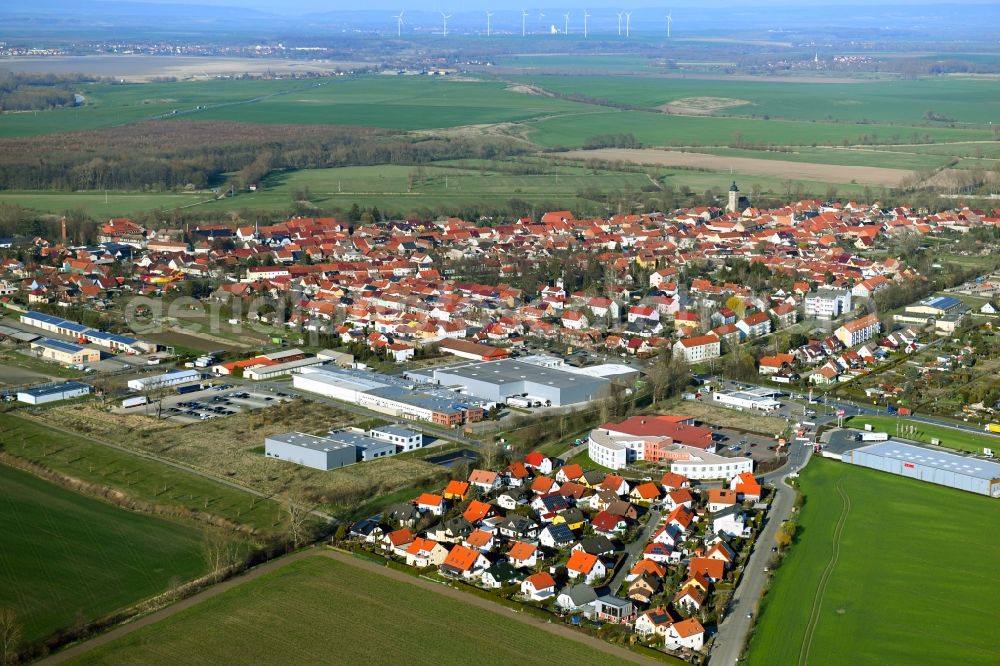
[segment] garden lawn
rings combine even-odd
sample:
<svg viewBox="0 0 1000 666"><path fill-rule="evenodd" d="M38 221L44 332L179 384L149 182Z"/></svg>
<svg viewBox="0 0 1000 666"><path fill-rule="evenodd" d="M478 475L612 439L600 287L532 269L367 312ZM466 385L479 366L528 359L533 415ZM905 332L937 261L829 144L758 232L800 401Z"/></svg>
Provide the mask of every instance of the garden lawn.
<svg viewBox="0 0 1000 666"><path fill-rule="evenodd" d="M608 664L615 660L580 644L477 607L373 573L321 557L300 560L89 653L72 663L82 664L209 664L230 663L236 654L257 664L411 664L505 666L512 664L548 666L556 654L563 663Z"/></svg>
<svg viewBox="0 0 1000 666"><path fill-rule="evenodd" d="M93 619L163 591L170 585L196 577L206 568L202 554L202 532L197 528L143 514L134 513L66 490L32 475L0 464L0 606L13 607L24 630L24 641L36 640L80 620Z"/></svg>
<svg viewBox="0 0 1000 666"><path fill-rule="evenodd" d="M851 428L863 429L866 424L870 424L875 431L887 432L892 437L897 437L897 422L903 426L912 426L916 428L915 433L899 431L899 438L929 444L932 439L937 439L941 447L974 453L982 453L983 448L991 448L1000 449L1000 436L983 433L977 433L914 421L904 417L898 419L891 416L860 416L849 419L846 424Z"/></svg>
<svg viewBox="0 0 1000 666"><path fill-rule="evenodd" d="M806 502L798 519L800 533L765 596L746 659L748 664L872 665L995 664L998 646L995 629L996 578L995 555L1000 549L1000 504L994 499L815 457L799 477ZM850 499L835 557L833 537L846 505L840 490ZM807 636L812 610L816 610L811 641ZM833 561L825 587L820 578Z"/></svg>

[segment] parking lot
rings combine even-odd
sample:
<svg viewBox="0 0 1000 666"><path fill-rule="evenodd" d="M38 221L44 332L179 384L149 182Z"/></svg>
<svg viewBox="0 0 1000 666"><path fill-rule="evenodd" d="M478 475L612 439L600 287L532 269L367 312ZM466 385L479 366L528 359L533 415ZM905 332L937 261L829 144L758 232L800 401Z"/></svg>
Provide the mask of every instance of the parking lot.
<svg viewBox="0 0 1000 666"><path fill-rule="evenodd" d="M743 432L735 429L719 427L715 429L718 454L729 457L749 457L757 461L769 460L773 461L776 457L775 449L777 442L772 438L756 434Z"/></svg>
<svg viewBox="0 0 1000 666"><path fill-rule="evenodd" d="M192 423L215 418L230 416L283 403L295 398L298 394L288 391L272 391L248 389L227 384L163 398L160 413L161 418L168 419L183 423ZM149 404L117 409L115 413L128 414L144 414L155 415L156 411L155 401Z"/></svg>

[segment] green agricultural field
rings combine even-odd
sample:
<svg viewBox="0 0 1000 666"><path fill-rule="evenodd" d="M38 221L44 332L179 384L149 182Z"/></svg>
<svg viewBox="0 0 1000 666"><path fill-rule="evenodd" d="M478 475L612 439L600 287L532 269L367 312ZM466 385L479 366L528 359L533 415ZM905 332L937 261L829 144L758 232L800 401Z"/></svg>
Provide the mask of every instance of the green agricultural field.
<svg viewBox="0 0 1000 666"><path fill-rule="evenodd" d="M863 428L865 424L870 424L874 430L888 432L892 437L898 434L903 438L927 444L933 439L938 439L941 447L981 454L983 448L1000 448L1000 436L983 433L976 433L909 420L905 417L899 418L888 416L861 416L848 419L847 425L854 428ZM916 428L915 433L897 431L897 424L902 427L912 426Z"/></svg>
<svg viewBox="0 0 1000 666"><path fill-rule="evenodd" d="M747 664L855 665L996 664L997 646L992 608L996 588L992 554L1000 550L1000 517L997 500L824 459L813 459L799 477L806 502L798 519L800 534L765 595L746 659Z"/></svg>
<svg viewBox="0 0 1000 666"><path fill-rule="evenodd" d="M205 570L200 529L122 509L73 493L29 474L0 464L0 606L13 607L24 630L24 641L33 641L78 621L93 619L165 590L170 585L196 577Z"/></svg>
<svg viewBox="0 0 1000 666"><path fill-rule="evenodd" d="M114 488L139 501L210 513L256 529L265 534L283 531L286 516L281 506L274 502L257 498L245 492L155 461L98 444L79 436L72 436L10 413L0 413L0 442L7 453L80 480Z"/></svg>
<svg viewBox="0 0 1000 666"><path fill-rule="evenodd" d="M878 167L914 170L927 170L944 167L949 160L948 156L911 153L903 149L878 151L865 148L846 148L797 146L786 150L757 150L709 147L697 151L717 155L822 164Z"/></svg>
<svg viewBox="0 0 1000 666"><path fill-rule="evenodd" d="M605 134L632 133L640 143L652 146L727 146L739 137L746 142L762 144L808 146L815 144L837 145L862 143L865 135L878 141L901 143L926 138L936 142L987 140L992 139L992 133L984 129L961 129L777 120L766 120L739 118L676 116L642 111L608 111L569 115L525 123L530 129L529 138L539 144L550 147L581 147L587 137Z"/></svg>
<svg viewBox="0 0 1000 666"><path fill-rule="evenodd" d="M873 121L878 123L921 124L926 122L924 115L930 111L956 122L985 124L1000 117L1000 98L996 93L996 82L990 79L946 77L927 78L914 80L884 79L852 83L750 80L720 80L688 78L662 78L635 76L558 76L536 75L516 77L521 81L534 84L551 91L566 94L577 94L651 108L675 101L699 97L723 98L744 103L716 110L715 115L752 116L800 120Z"/></svg>
<svg viewBox="0 0 1000 666"><path fill-rule="evenodd" d="M81 107L33 113L0 114L0 136L22 136L109 127L157 117L205 120L223 120L262 123L359 125L407 130L450 127L462 125L519 121L553 114L587 111L594 107L549 97L507 91L507 84L495 81L440 79L426 77L367 76L288 81L215 81L137 84L126 85L90 84L82 89L87 102Z"/></svg>
<svg viewBox="0 0 1000 666"><path fill-rule="evenodd" d="M235 198L206 199L204 194L153 194L109 193L106 201L104 192L40 193L0 192L0 202L16 204L42 212L56 213L78 208L100 218L160 209L166 211L181 209L205 211L251 210L276 214L290 214L294 192L309 188L311 203L319 210L348 210L354 203L365 208L376 206L384 213L408 216L422 211L453 212L465 206L488 204L501 206L514 199L541 206L564 206L580 214L604 213L604 203L579 197L583 191L600 193L638 191L651 186L648 174L653 172L659 184L679 189L685 186L700 193L712 188L724 188L732 177L748 192L754 187L763 192L779 194L785 191L789 179L742 173L724 174L705 170L637 167L622 171L606 167L590 168L579 162L544 167L545 174L518 174L515 167L521 159L527 164L535 163L531 158L515 158L500 164L498 169L485 162L477 167L472 160L415 167L396 165L364 166L305 170L275 174L267 178L256 192L241 192ZM830 182L795 180L805 192L821 195L828 189ZM844 196L861 192L863 186L843 183L837 187Z"/></svg>
<svg viewBox="0 0 1000 666"><path fill-rule="evenodd" d="M362 664L428 664L455 665L468 663L472 654L476 664L503 666L510 664L551 664L553 654L568 663L613 663L615 659L579 643L550 634L495 613L365 570L319 556L300 560L93 651L72 662L79 664L126 663L130 664L225 663L235 654L252 655L259 664L351 663Z"/></svg>

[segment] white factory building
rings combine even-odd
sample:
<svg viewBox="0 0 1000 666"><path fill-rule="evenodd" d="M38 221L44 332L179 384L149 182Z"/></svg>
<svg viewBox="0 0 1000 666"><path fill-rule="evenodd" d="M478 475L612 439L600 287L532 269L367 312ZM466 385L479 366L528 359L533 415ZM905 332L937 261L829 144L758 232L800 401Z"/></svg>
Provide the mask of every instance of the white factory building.
<svg viewBox="0 0 1000 666"><path fill-rule="evenodd" d="M129 380L127 384L129 389L138 392L183 384L201 380L201 374L196 370L179 370L172 372L153 376L145 377Z"/></svg>
<svg viewBox="0 0 1000 666"><path fill-rule="evenodd" d="M781 403L773 398L773 393L766 390L760 390L725 392L717 391L712 393L713 401L730 408L749 410L757 410L765 412L770 412L780 408Z"/></svg>

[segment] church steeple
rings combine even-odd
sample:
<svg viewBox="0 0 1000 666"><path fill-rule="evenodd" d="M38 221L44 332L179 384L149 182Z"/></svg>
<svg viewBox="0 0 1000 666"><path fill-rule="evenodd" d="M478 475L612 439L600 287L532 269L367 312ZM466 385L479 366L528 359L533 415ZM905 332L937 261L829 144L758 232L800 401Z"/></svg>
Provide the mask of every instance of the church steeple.
<svg viewBox="0 0 1000 666"><path fill-rule="evenodd" d="M739 188L734 180L729 190L728 201L726 209L727 212L737 212L737 209L739 197Z"/></svg>

